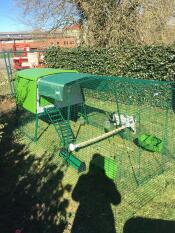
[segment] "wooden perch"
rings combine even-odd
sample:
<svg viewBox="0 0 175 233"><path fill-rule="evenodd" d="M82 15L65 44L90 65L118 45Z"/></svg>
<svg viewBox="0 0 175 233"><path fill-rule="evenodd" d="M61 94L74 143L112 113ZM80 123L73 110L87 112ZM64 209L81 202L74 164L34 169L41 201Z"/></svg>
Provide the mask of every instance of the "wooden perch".
<svg viewBox="0 0 175 233"><path fill-rule="evenodd" d="M119 128L113 130L109 132L103 134L99 136L88 140L80 143L78 144L70 144L69 146L69 150L71 151L75 151L75 150L89 145L104 139L109 137L117 133L118 132L122 131L122 130L127 128L126 125L124 125Z"/></svg>

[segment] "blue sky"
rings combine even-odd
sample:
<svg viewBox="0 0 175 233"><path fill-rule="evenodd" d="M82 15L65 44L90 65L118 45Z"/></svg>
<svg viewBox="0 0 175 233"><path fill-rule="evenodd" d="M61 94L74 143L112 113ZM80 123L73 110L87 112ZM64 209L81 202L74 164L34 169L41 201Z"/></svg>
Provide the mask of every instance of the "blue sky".
<svg viewBox="0 0 175 233"><path fill-rule="evenodd" d="M25 31L30 30L29 26L24 25L21 21L20 23L20 15L22 15L22 13L20 9L15 5L15 0L0 0L0 32L8 32L21 31Z"/></svg>

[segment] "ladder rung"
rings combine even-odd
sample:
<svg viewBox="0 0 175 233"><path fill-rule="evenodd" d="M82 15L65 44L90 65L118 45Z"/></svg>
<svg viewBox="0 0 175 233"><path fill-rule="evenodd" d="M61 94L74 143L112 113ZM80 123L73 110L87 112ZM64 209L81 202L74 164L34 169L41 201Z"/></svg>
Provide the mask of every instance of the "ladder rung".
<svg viewBox="0 0 175 233"><path fill-rule="evenodd" d="M70 133L62 133L63 136L72 136L72 133L68 132Z"/></svg>
<svg viewBox="0 0 175 233"><path fill-rule="evenodd" d="M60 119L53 119L52 122L56 124L59 123L60 123Z"/></svg>
<svg viewBox="0 0 175 233"><path fill-rule="evenodd" d="M60 127L61 130L66 131L73 131L68 127Z"/></svg>
<svg viewBox="0 0 175 233"><path fill-rule="evenodd" d="M59 113L59 111L57 110L47 110L48 113L51 114L55 113Z"/></svg>
<svg viewBox="0 0 175 233"><path fill-rule="evenodd" d="M70 125L66 123L67 124L62 124L62 122L60 122L60 126L65 127L69 127L70 129Z"/></svg>
<svg viewBox="0 0 175 233"><path fill-rule="evenodd" d="M62 136L66 139L73 139L72 135L64 135Z"/></svg>
<svg viewBox="0 0 175 233"><path fill-rule="evenodd" d="M51 118L53 118L57 117L61 119L62 119L60 115L58 114L53 114L55 115L50 115Z"/></svg>
<svg viewBox="0 0 175 233"><path fill-rule="evenodd" d="M71 131L63 131L65 132L61 131L63 135L73 135Z"/></svg>
<svg viewBox="0 0 175 233"><path fill-rule="evenodd" d="M64 142L64 144L69 144L74 141L74 137L71 127L70 129L69 121L64 119L61 114L59 110L55 108L48 108L50 109L45 109L50 119L50 122L53 123L58 134L58 135L62 135L62 139Z"/></svg>
<svg viewBox="0 0 175 233"><path fill-rule="evenodd" d="M63 126L58 123L60 122L58 122L54 124L56 125L54 126L58 126L61 130L68 130L72 131L69 126Z"/></svg>

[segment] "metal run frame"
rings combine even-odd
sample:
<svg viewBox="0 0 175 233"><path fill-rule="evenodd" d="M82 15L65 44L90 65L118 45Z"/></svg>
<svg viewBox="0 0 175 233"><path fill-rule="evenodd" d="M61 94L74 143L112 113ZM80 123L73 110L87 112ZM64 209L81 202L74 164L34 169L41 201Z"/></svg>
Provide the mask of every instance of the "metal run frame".
<svg viewBox="0 0 175 233"><path fill-rule="evenodd" d="M11 60L13 57L13 51L2 51L1 53L0 51L0 56L2 55L4 62L6 71L9 84L10 88L10 95L13 96L15 95L14 78L14 76L15 70L13 68L12 64L12 60ZM47 51L45 50L32 50L30 51L26 51L26 53L42 52L44 53ZM19 54L24 52L22 51L18 51Z"/></svg>

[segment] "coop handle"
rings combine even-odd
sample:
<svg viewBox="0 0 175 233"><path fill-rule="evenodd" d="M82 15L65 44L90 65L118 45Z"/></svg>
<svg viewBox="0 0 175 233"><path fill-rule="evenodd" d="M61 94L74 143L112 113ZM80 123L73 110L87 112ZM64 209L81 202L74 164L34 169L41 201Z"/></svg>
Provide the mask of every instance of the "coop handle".
<svg viewBox="0 0 175 233"><path fill-rule="evenodd" d="M124 125L119 128L113 130L109 132L103 134L99 136L88 140L80 143L78 144L70 144L69 146L69 150L71 151L75 151L75 150L89 145L104 139L109 137L117 133L118 132L122 131L122 130L127 128L126 125Z"/></svg>

